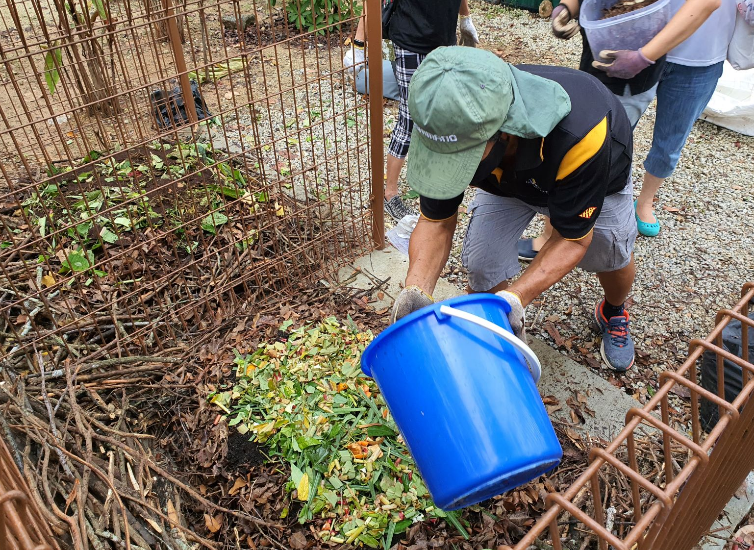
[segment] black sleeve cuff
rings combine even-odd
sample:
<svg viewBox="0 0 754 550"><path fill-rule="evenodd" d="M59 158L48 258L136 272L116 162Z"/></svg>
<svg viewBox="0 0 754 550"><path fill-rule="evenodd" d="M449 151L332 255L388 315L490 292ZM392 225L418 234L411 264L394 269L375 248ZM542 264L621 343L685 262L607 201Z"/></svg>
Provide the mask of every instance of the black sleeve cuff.
<svg viewBox="0 0 754 550"><path fill-rule="evenodd" d="M420 196L420 211L423 217L431 221L441 221L449 218L456 214L464 196L463 193L456 197L449 199L441 200Z"/></svg>

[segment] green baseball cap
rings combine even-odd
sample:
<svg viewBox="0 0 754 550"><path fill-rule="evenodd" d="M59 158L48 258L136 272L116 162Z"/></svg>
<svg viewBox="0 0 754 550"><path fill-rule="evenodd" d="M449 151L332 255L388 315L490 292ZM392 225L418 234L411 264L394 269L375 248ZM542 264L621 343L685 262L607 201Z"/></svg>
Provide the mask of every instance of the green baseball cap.
<svg viewBox="0 0 754 550"><path fill-rule="evenodd" d="M439 47L429 54L412 77L409 86L408 107L414 124L408 158L407 177L409 186L423 196L435 199L448 199L460 195L469 184L481 161L487 141L500 131L524 138L545 137L571 111L569 95L556 82L519 70L489 51L461 46Z"/></svg>

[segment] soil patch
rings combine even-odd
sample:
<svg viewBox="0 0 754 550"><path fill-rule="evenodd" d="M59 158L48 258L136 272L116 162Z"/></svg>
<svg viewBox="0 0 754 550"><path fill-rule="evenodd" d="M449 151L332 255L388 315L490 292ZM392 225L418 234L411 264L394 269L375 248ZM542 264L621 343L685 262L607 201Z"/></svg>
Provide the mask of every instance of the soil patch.
<svg viewBox="0 0 754 550"><path fill-rule="evenodd" d="M610 8L603 11L603 15L600 20L607 19L638 10L649 6L655 3L658 0L626 0L618 2Z"/></svg>
<svg viewBox="0 0 754 550"><path fill-rule="evenodd" d="M227 443L228 449L226 457L226 468L230 471L240 471L245 472L250 470L254 467L263 464L267 459L266 455L262 452L263 448L257 443L249 440L248 435L243 435L236 431L233 431L229 434Z"/></svg>
<svg viewBox="0 0 754 550"><path fill-rule="evenodd" d="M326 46L332 48L339 48L344 36L349 36L351 32L355 31L356 23L352 21L343 22L339 29L334 29L322 34L313 34L309 33L303 34L281 16L275 16L271 24L263 21L258 27L249 26L241 38L236 29L224 30L224 38L227 44L241 46L246 50L266 48L281 42L286 42L291 46L301 46L309 49L319 46Z"/></svg>

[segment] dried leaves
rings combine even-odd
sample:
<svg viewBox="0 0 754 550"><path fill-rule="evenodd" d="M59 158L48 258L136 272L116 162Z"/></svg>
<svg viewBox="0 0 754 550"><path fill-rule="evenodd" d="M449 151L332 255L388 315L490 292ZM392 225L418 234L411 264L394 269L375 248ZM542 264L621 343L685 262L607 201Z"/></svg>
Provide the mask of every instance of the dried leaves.
<svg viewBox="0 0 754 550"><path fill-rule="evenodd" d="M217 533L221 529L223 520L223 514L218 514L214 516L204 513L204 518L206 527L212 534Z"/></svg>

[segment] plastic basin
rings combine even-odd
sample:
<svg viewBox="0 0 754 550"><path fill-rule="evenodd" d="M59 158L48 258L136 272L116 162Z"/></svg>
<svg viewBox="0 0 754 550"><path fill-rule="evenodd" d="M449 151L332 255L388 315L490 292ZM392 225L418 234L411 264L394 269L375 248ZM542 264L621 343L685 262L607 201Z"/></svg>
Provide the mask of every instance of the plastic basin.
<svg viewBox="0 0 754 550"><path fill-rule="evenodd" d="M509 305L492 293L459 297L426 307L405 317L382 332L362 354L362 371L374 378L437 506L448 511L480 502L527 482L556 467L562 456L562 450L536 387L539 376L539 364L531 350L512 335L507 317ZM519 346L528 356L530 369Z"/></svg>
<svg viewBox="0 0 754 550"><path fill-rule="evenodd" d="M593 56L596 60L600 59L599 52L603 50L636 50L642 47L663 29L671 17L671 11L670 0L660 0L646 7L624 14L601 20L603 10L611 8L617 0L584 0L580 10L579 22L587 36Z"/></svg>

